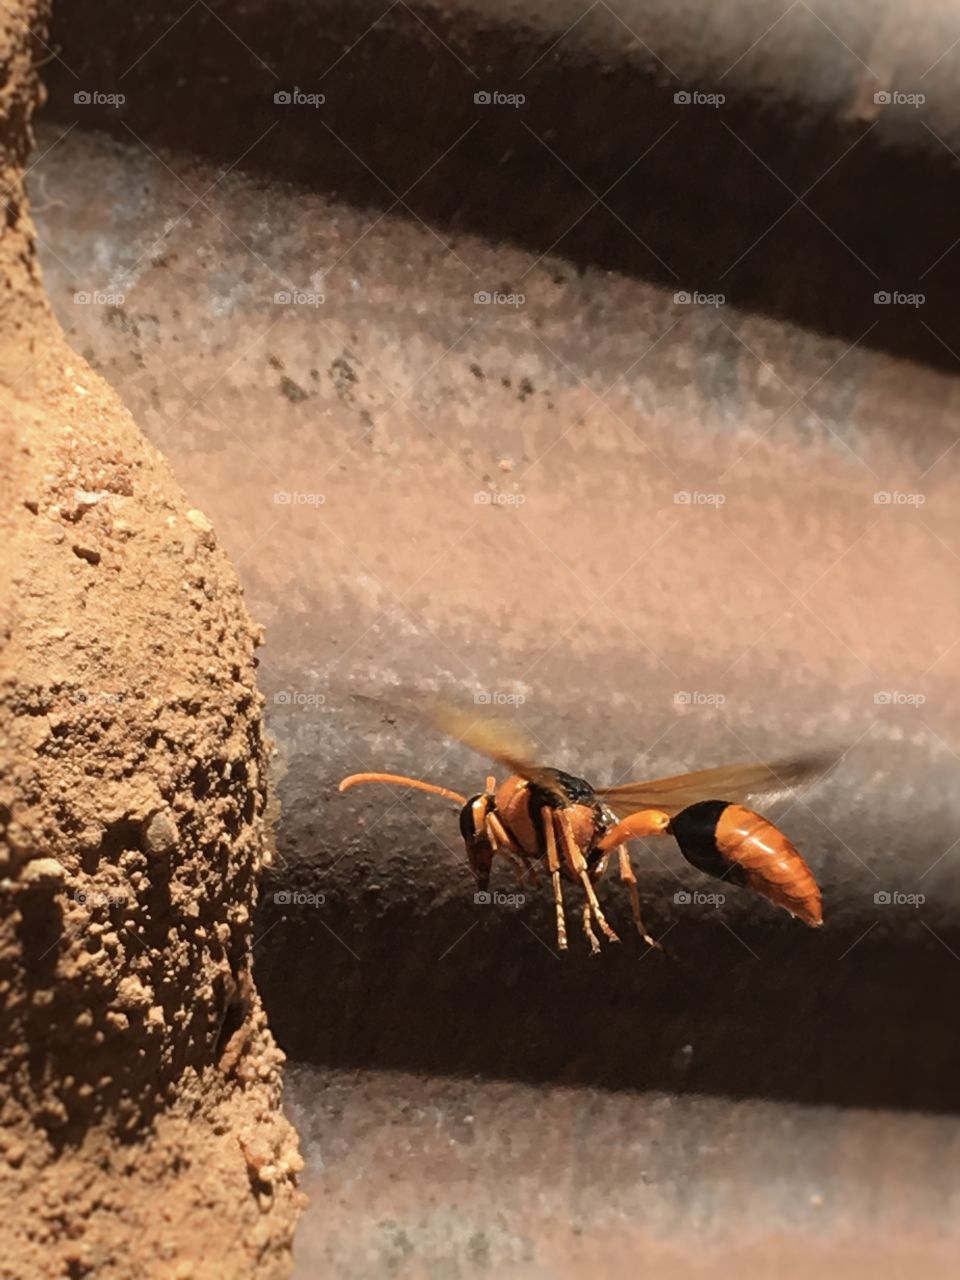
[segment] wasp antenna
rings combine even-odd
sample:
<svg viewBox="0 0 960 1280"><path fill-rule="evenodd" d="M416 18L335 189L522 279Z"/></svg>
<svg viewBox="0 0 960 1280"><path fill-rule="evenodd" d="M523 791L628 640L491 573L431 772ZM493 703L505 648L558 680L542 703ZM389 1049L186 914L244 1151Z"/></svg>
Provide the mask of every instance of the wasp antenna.
<svg viewBox="0 0 960 1280"><path fill-rule="evenodd" d="M405 776L373 772L375 773L360 773L348 776L339 782L338 791L343 792L357 785L377 782L389 785L403 786L440 796L463 806L466 802L466 797L456 792L438 785Z"/></svg>

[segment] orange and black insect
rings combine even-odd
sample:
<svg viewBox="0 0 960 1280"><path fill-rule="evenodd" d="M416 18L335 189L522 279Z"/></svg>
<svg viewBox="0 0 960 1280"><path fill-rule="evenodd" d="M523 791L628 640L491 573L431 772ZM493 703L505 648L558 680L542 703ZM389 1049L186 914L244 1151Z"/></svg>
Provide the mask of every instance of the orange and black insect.
<svg viewBox="0 0 960 1280"><path fill-rule="evenodd" d="M741 764L613 787L595 787L579 777L535 763L533 749L502 723L442 704L429 715L434 725L512 770L501 784L490 775L483 792L470 797L422 780L386 773L358 773L342 779L338 790L375 782L418 789L460 804L460 826L469 862L481 890L487 890L494 856L507 857L523 877L544 866L551 877L559 949L568 948L561 877L580 882L586 895L581 924L594 954L600 949L593 923L609 941L619 941L596 897L595 886L615 853L622 882L628 888L634 924L649 946L659 947L646 930L641 917L637 882L627 845L633 839L672 835L685 859L699 871L756 892L814 928L822 925L822 894L810 870L790 840L771 823L739 802L756 797L782 796L826 770L836 757L824 755L800 757L770 763Z"/></svg>

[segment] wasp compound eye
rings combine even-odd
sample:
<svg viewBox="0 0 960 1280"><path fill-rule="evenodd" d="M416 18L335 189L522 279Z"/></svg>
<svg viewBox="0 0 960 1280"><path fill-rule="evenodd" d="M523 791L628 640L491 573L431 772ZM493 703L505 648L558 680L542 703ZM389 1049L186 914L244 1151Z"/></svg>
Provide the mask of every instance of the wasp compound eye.
<svg viewBox="0 0 960 1280"><path fill-rule="evenodd" d="M717 840L717 833L724 811L730 807L727 801L719 800L706 800L694 804L684 809L672 819L669 830L674 836L685 859L697 869L706 874L741 886L746 883L743 870L736 861L727 860Z"/></svg>
<svg viewBox="0 0 960 1280"><path fill-rule="evenodd" d="M468 799L461 809L459 817L459 826L466 850L468 862L476 878L479 890L484 891L488 888L495 847L491 842L488 826L488 797L482 793Z"/></svg>
<svg viewBox="0 0 960 1280"><path fill-rule="evenodd" d="M460 811L459 818L459 827L461 836L468 843L474 840L477 834L473 807L475 803L483 798L481 793L468 799Z"/></svg>

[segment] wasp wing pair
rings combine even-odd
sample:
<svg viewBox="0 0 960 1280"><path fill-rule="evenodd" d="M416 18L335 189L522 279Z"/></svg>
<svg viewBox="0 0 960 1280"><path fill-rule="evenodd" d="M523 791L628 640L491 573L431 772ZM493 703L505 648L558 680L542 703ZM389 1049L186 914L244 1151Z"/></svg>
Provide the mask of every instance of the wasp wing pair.
<svg viewBox="0 0 960 1280"><path fill-rule="evenodd" d="M499 784L490 776L484 792L469 798L432 783L394 774L366 773L351 775L340 783L341 792L361 783L377 782L415 788L450 799L461 806L460 826L469 859L481 889L486 889L494 855L507 855L521 871L546 863L553 882L559 947L566 949L566 927L560 882L562 874L580 881L587 894L582 926L593 951L600 949L591 922L611 941L619 939L605 919L593 889L612 854L617 853L622 880L629 890L634 921L645 941L656 946L641 921L636 881L626 844L632 839L672 834L686 860L702 872L757 892L814 928L822 923L821 892L811 872L786 835L744 804L789 795L803 784L825 773L836 761L837 753L808 754L767 763L740 764L611 787L594 787L584 780L540 764L532 742L499 719L437 701L424 714L430 724L511 770L511 776Z"/></svg>

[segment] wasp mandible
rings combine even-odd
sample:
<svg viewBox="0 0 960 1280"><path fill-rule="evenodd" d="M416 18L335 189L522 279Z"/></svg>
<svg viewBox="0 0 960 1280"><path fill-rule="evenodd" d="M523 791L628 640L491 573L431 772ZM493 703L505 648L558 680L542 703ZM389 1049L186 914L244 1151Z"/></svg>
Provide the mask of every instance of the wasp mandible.
<svg viewBox="0 0 960 1280"><path fill-rule="evenodd" d="M482 792L470 797L424 780L386 773L367 772L350 775L339 783L341 793L359 784L378 783L412 788L445 798L460 806L459 824L469 862L481 890L487 890L494 856L505 856L523 878L545 866L551 880L559 950L569 947L561 879L579 881L586 896L581 923L593 955L601 949L593 924L609 942L620 941L599 904L594 887L615 855L621 880L628 892L634 924L647 945L663 950L646 930L641 915L637 880L628 848L633 839L672 835L685 859L698 870L732 884L751 889L813 928L822 925L822 892L803 858L783 832L740 802L748 799L787 795L805 781L824 773L837 757L827 754L800 756L769 763L738 764L612 787L595 787L582 778L535 762L535 751L506 724L440 703L430 711L431 723L512 771L500 784L490 775Z"/></svg>

